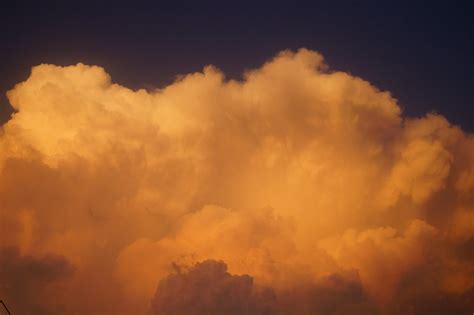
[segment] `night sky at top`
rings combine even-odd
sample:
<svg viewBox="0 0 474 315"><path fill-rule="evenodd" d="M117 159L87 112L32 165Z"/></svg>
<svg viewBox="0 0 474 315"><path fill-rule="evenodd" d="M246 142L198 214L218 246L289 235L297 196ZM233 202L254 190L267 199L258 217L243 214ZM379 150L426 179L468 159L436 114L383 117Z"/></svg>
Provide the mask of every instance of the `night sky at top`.
<svg viewBox="0 0 474 315"><path fill-rule="evenodd" d="M100 65L112 76L113 81L132 88L153 88L163 86L173 81L177 75L201 70L206 64L212 64L223 70L228 77L239 79L245 70L257 67L280 51L305 47L322 53L331 69L345 71L369 81L380 89L390 91L399 101L406 115L419 116L434 110L468 131L474 131L474 68L473 11L469 1L420 2L376 1L313 1L310 5L288 1L283 3L226 1L216 2L138 1L87 3L83 1L33 2L11 1L2 3L0 10L0 94L0 122L4 123L12 112L4 93L28 77L31 67L41 63L64 65L82 63Z"/></svg>

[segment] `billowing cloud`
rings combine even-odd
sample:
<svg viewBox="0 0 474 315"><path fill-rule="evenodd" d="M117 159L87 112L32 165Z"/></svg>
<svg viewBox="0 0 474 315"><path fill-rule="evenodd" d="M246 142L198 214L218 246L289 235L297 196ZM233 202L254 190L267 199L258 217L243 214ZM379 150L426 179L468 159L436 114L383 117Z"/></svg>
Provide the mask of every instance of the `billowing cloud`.
<svg viewBox="0 0 474 315"><path fill-rule="evenodd" d="M253 278L248 275L231 275L227 270L227 266L223 261L207 260L188 267L174 265L175 271L160 281L151 303L150 314L156 315L163 314L189 315L194 314L317 314L345 314L349 313L364 314L375 314L376 309L366 294L357 274L353 271L342 274L333 274L319 278L315 281L303 283L290 289L276 291L272 288L266 287L256 287Z"/></svg>
<svg viewBox="0 0 474 315"><path fill-rule="evenodd" d="M474 285L474 264L472 250L474 227L474 137L435 113L416 118L404 117L395 97L345 72L330 71L320 54L302 48L297 52L284 51L259 68L247 72L242 81L227 80L222 72L210 65L201 72L184 75L168 86L152 91L129 89L114 83L103 68L79 64L67 67L40 65L33 68L30 77L7 93L16 112L0 131L0 231L0 248L16 247L22 257L62 256L76 271L61 281L61 299L41 299L42 304L70 312L113 314L146 313L151 300L156 301L157 285L182 276L169 276L174 263L192 268L196 263L211 260L226 262L228 270L219 274L225 278L247 275L253 279L251 287L268 287L276 293L278 309L287 314L301 314L303 304L309 313L395 314L399 312L422 314L427 300L434 298L463 311L472 306L471 292ZM325 308L335 300L340 308L333 310ZM25 272L19 269L13 277L23 277ZM158 297L168 294L160 288ZM91 285L97 293L90 294Z"/></svg>
<svg viewBox="0 0 474 315"><path fill-rule="evenodd" d="M244 275L239 276L228 274L226 263L209 260L197 264L188 271L182 273L178 268L178 273L169 276L161 280L151 304L151 314L155 315L166 314L186 315L195 314L236 314L275 314L275 293L270 289L265 288L258 290L254 287L252 276Z"/></svg>

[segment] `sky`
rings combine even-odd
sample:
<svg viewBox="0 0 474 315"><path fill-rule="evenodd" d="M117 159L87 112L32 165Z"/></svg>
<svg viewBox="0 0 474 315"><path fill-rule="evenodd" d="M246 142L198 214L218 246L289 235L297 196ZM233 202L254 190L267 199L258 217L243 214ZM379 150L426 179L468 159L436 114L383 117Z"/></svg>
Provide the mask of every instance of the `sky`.
<svg viewBox="0 0 474 315"><path fill-rule="evenodd" d="M344 2L306 6L202 4L197 7L113 3L53 5L18 2L0 13L7 31L2 33L1 59L4 94L0 142L0 299L13 314L275 315L377 315L472 314L474 303L474 138L472 131L472 47L468 6L447 7Z"/></svg>
<svg viewBox="0 0 474 315"><path fill-rule="evenodd" d="M35 2L12 1L4 4L0 14L2 48L0 52L0 91L2 95L0 118L4 122L12 111L4 95L6 91L28 76L31 66L43 63L67 65L79 62L102 65L110 72L116 82L135 88L160 87L173 81L177 75L200 70L207 64L214 64L225 72L228 77L239 78L245 69L257 67L269 57L284 49L296 49L304 47L321 52L333 69L345 71L368 80L381 89L391 91L409 116L420 116L429 111L440 112L452 122L472 131L474 118L472 90L474 86L473 75L472 7L469 1L456 1L455 5L435 1L430 3L411 1L407 3L371 1L316 1L311 4L305 3L200 2L199 5L159 1L137 2L104 1L92 2Z"/></svg>

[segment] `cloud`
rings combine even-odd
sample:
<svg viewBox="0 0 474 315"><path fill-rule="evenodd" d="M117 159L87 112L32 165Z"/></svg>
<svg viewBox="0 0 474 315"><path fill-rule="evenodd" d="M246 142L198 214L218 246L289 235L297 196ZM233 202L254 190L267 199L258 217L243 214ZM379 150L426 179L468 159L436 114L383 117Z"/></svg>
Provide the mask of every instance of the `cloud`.
<svg viewBox="0 0 474 315"><path fill-rule="evenodd" d="M53 286L59 285L73 273L74 269L70 263L62 257L50 255L51 256L36 257L21 255L17 248L9 247L11 248L0 248L0 295L2 299L12 313L25 314L33 313L38 314L57 314L61 313L55 301L59 296L54 297L49 294L57 294Z"/></svg>
<svg viewBox="0 0 474 315"><path fill-rule="evenodd" d="M433 244L432 240L436 237L436 230L422 221L412 221L403 235L398 235L397 230L391 227L371 229L358 233L353 230L346 231L340 238L321 240L320 244L341 266L358 270L365 285L370 294L383 304L389 302L405 272L414 268L422 263Z"/></svg>
<svg viewBox="0 0 474 315"><path fill-rule="evenodd" d="M391 303L386 307L388 314L433 314L446 315L455 313L458 314L467 314L471 313L474 306L474 286L458 292L443 290L439 273L443 272L436 263L430 263L414 269L409 272L402 280L396 293L392 299Z"/></svg>
<svg viewBox="0 0 474 315"><path fill-rule="evenodd" d="M311 282L285 290L280 290L277 294L279 314L326 314L330 315L341 314L378 314L377 308L364 289L356 271L347 271L342 273L336 273L324 276Z"/></svg>
<svg viewBox="0 0 474 315"><path fill-rule="evenodd" d="M345 314L349 312L359 314L376 314L376 309L366 294L358 276L354 271L324 276L288 290L278 290L268 287L257 287L252 276L248 275L232 275L227 270L227 266L223 261L207 260L188 267L174 264L175 271L161 280L151 302L150 314L183 314L310 314Z"/></svg>
<svg viewBox="0 0 474 315"><path fill-rule="evenodd" d="M61 282L62 301L56 301L64 310L111 314L145 313L158 283L169 275L172 262L189 266L207 260L226 261L229 275L250 275L256 287L269 287L284 301L285 292L301 292L298 305L310 305L318 310L326 307L311 305L312 295L330 291L342 309L354 309L353 314L376 312L388 314L410 299L412 306L435 294L459 306L474 283L472 248L474 208L474 136L451 124L443 116L432 113L417 118L405 117L394 96L349 73L330 70L319 53L305 49L281 52L259 68L246 72L242 81L230 80L212 65L200 72L184 75L168 86L153 91L131 90L114 82L102 67L80 64L64 67L45 64L33 67L30 77L7 93L16 112L0 131L0 215L0 247L16 247L23 257L43 257L46 252L63 257L76 268L74 274ZM429 285L420 286L408 279L436 269L436 277L423 277ZM332 275L343 275L342 290L335 284L319 284ZM91 285L98 289L95 295L88 294ZM88 296L79 303L75 296Z"/></svg>
<svg viewBox="0 0 474 315"><path fill-rule="evenodd" d="M195 314L275 314L275 293L269 288L255 289L252 277L245 275L238 276L228 273L226 263L209 260L197 264L187 271L182 273L178 268L178 273L169 276L161 280L151 303L151 314L155 315L164 314L174 314L178 315Z"/></svg>

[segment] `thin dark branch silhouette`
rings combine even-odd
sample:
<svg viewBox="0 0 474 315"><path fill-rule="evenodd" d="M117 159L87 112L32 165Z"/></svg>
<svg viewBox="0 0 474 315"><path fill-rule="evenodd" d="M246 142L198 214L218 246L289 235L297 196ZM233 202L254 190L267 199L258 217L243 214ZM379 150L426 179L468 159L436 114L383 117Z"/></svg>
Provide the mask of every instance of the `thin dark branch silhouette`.
<svg viewBox="0 0 474 315"><path fill-rule="evenodd" d="M6 311L7 311L8 315L12 315L11 314L8 308L2 299L1 301L0 299L0 302Z"/></svg>

